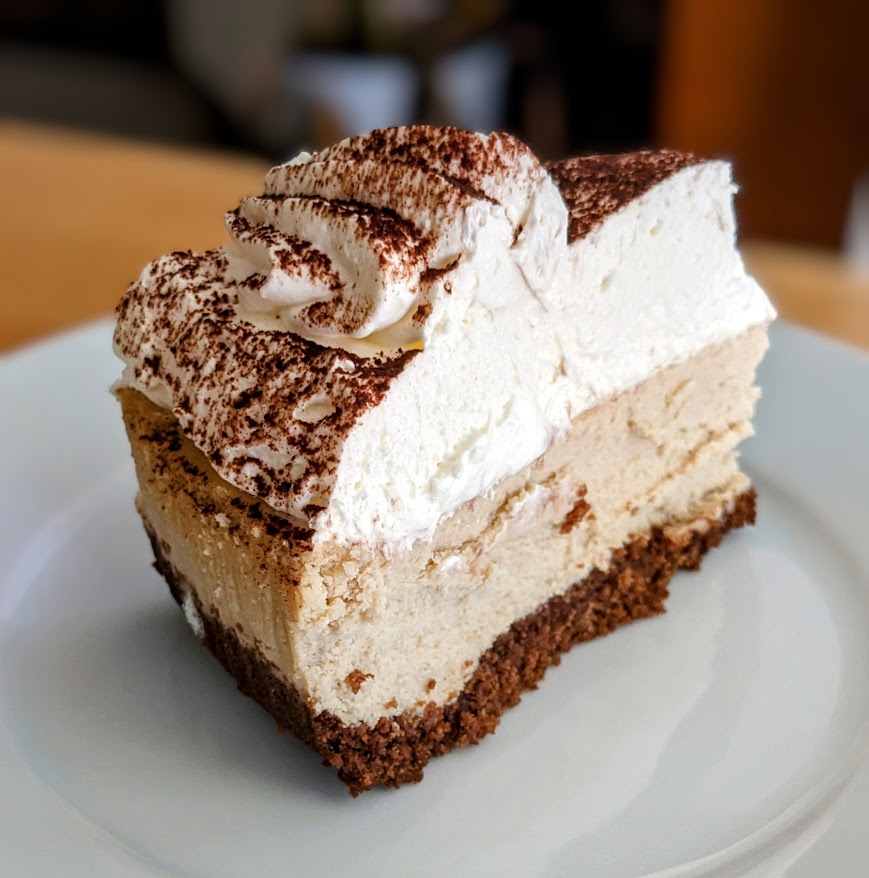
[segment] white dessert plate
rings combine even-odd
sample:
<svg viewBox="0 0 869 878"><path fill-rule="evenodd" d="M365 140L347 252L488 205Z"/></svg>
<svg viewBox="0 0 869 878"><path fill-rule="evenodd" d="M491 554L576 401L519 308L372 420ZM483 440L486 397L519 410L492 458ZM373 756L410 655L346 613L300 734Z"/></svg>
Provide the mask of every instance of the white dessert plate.
<svg viewBox="0 0 869 878"><path fill-rule="evenodd" d="M244 878L261 875L445 876L586 876L624 878L646 875L864 876L869 873L869 736L869 356L802 330L778 323L760 377L765 396L743 458L759 489L759 523L730 537L697 574L680 573L673 582L668 613L574 649L481 745L434 761L420 785L350 797L328 768L245 697L193 636L156 573L133 505L134 475L117 404L107 390L119 370L110 348L110 325L104 321L0 360L0 497L0 873L4 876Z"/></svg>

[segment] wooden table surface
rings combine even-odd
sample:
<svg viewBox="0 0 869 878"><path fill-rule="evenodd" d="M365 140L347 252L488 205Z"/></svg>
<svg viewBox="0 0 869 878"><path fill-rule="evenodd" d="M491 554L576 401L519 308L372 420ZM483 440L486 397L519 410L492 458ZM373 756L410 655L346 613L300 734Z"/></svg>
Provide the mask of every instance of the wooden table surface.
<svg viewBox="0 0 869 878"><path fill-rule="evenodd" d="M5 207L0 213L0 257L3 274L4 319L0 323L0 353L110 313L126 287L148 261L174 249L203 249L224 243L223 213L236 205L242 195L260 192L267 163L250 156L186 150L0 119L0 164ZM770 294L781 317L869 349L869 274L850 269L833 253L764 242L744 242L747 265Z"/></svg>

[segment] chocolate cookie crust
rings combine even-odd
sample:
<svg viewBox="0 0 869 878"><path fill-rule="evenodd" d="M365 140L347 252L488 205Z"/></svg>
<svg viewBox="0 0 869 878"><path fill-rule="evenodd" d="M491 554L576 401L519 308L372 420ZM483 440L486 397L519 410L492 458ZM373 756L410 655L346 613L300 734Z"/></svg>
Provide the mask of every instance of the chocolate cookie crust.
<svg viewBox="0 0 869 878"><path fill-rule="evenodd" d="M377 785L396 786L420 781L428 761L455 748L471 745L495 730L504 711L518 703L524 690L532 689L573 645L608 633L629 622L664 612L670 577L680 568L698 569L705 552L719 544L727 530L755 523L755 491L749 490L739 496L730 513L698 530L658 528L617 550L606 573L596 569L562 595L555 596L503 633L481 658L476 671L456 700L440 707L431 703L420 711L407 711L396 717L384 717L375 725L347 725L327 711L314 715L302 694L283 680L274 666L256 650L242 643L236 632L198 606L204 627L203 641L237 682L239 689L269 711L281 728L291 730L323 757L324 763L335 768L353 797ZM162 545L146 521L156 559L155 565L180 605L188 594L196 601L195 593L170 563L168 547Z"/></svg>

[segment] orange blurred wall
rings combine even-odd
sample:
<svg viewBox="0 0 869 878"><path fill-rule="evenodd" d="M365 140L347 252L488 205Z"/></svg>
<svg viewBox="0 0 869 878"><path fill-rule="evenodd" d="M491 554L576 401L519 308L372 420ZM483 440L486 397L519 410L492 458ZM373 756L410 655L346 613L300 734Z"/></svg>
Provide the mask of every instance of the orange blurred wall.
<svg viewBox="0 0 869 878"><path fill-rule="evenodd" d="M660 144L733 159L740 190L738 205L742 235L839 248L854 186L859 174L869 172L869 2L857 0L671 0L665 5L655 139Z"/></svg>

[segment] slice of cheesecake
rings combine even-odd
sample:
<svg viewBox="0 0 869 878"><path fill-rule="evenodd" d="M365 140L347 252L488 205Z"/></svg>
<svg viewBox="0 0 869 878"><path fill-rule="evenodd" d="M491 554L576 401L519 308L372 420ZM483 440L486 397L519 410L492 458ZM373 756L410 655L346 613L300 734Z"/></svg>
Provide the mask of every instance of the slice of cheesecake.
<svg viewBox="0 0 869 878"><path fill-rule="evenodd" d="M126 367L117 386L140 484L137 504L164 576L194 629L249 695L317 750L356 794L375 785L418 781L429 758L479 740L569 646L663 609L668 581L678 567L695 568L728 529L754 521L754 491L738 465L737 446L749 433L758 392L752 383L775 311L743 266L736 244L730 166L670 151L572 159L544 166L514 137L417 126L373 132L271 170L262 196L245 199L226 219L232 242L216 252L171 254L149 265L119 306L115 346Z"/></svg>

